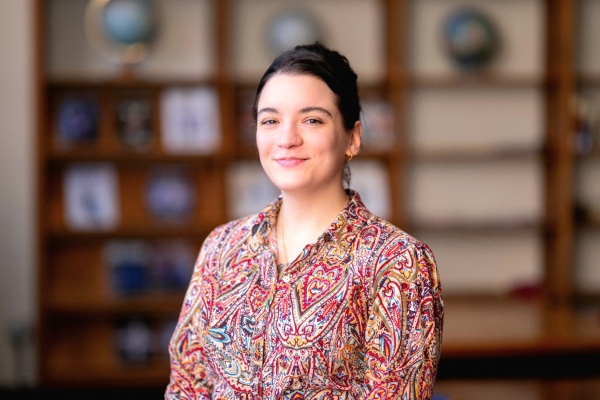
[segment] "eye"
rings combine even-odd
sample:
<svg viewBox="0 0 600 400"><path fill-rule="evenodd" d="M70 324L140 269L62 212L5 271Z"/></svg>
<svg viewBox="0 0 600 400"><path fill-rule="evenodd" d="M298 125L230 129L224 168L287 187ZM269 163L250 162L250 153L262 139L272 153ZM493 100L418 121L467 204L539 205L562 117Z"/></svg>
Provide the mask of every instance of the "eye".
<svg viewBox="0 0 600 400"><path fill-rule="evenodd" d="M323 122L318 119L314 118L310 118L305 121L309 124L320 124Z"/></svg>
<svg viewBox="0 0 600 400"><path fill-rule="evenodd" d="M269 118L261 121L261 125L268 125L266 126L272 125L277 123L277 121Z"/></svg>

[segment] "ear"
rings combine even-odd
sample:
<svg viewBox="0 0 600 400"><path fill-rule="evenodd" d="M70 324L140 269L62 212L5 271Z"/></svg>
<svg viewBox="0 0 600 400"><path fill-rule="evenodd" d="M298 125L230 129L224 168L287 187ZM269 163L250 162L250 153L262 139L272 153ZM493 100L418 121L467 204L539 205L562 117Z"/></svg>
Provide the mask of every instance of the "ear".
<svg viewBox="0 0 600 400"><path fill-rule="evenodd" d="M355 123L353 128L349 132L349 142L346 154L354 156L358 154L360 150L362 139L362 124L360 120Z"/></svg>

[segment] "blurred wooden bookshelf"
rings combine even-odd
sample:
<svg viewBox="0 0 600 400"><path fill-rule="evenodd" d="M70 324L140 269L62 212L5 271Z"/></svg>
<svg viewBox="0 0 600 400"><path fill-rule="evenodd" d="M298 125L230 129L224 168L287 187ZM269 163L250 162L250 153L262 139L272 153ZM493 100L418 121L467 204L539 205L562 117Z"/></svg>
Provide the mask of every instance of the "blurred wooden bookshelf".
<svg viewBox="0 0 600 400"><path fill-rule="evenodd" d="M167 384L169 372L167 357L158 357L143 365L128 365L117 358L113 342L114 320L129 315L152 317L178 314L184 293L149 293L133 296L113 296L107 289L106 267L101 258L102 243L115 239L142 239L189 238L199 245L213 228L229 220L226 170L235 161L258 159L256 150L242 143L237 127L237 91L254 89L258 82L235 78L231 68L233 1L213 0L215 74L207 79L103 79L80 76L52 77L46 69L48 15L52 2L36 0L37 126L39 291L39 338L40 382L45 385L72 386L98 385L138 386ZM360 92L381 94L392 105L396 119L396 144L384 151L359 154L358 159L382 161L389 173L393 223L407 230L484 235L530 231L540 232L544 242L544 281L540 296L533 301L516 300L508 296L485 298L475 295L447 296L447 325L453 317L453 308L471 317L469 306L504 309L518 323L523 308L537 319L536 332L520 337L504 336L478 340L450 336L443 341L443 356L456 358L486 355L492 358L509 354L565 352L600 348L600 337L582 337L573 333L577 318L573 301L578 295L573 284L573 257L574 237L577 229L600 229L598 224L577 227L573 219L573 168L579 158L569 149L574 120L570 103L578 85L600 85L600 75L577 75L575 66L576 0L545 0L547 34L546 39L546 71L544 76L498 74L437 76L411 73L407 61L410 46L405 22L410 16L411 0L381 0L385 30L385 75L381 82L362 86ZM407 115L412 91L417 89L538 89L543 91L546 107L546 139L542 149L512 148L502 150L418 151L409 147ZM406 175L411 165L418 163L463 163L516 162L537 161L544 164L546 213L542 221L515 221L487 223L414 224L407 213ZM215 153L208 155L175 155L164 150L160 142L158 94L166 88L204 86L213 86L219 93L223 142ZM75 231L65 226L61 174L73 163L110 163L121 173L121 221L117 227L101 231ZM192 169L199 192L192 221L186 224L165 224L150 218L144 210L143 187L147 170L153 165L183 165ZM99 98L101 111L98 143L62 149L52 141L57 98L65 93L91 93ZM152 100L155 142L148 151L139 153L122 148L116 143L114 121L110 114L117 97L122 93L144 94ZM584 159L599 159L597 151ZM587 296L593 300L600 302L600 296Z"/></svg>

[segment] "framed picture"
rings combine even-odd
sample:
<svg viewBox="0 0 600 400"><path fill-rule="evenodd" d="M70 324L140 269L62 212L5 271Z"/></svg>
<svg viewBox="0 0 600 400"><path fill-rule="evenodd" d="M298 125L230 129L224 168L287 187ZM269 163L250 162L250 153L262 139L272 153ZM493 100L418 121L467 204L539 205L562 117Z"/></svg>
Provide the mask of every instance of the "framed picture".
<svg viewBox="0 0 600 400"><path fill-rule="evenodd" d="M189 218L194 210L196 190L191 177L190 171L184 167L175 165L158 166L150 170L147 181L146 190L146 205L151 215L159 220L169 222L182 222Z"/></svg>
<svg viewBox="0 0 600 400"><path fill-rule="evenodd" d="M95 98L82 96L73 95L63 97L59 102L56 112L56 138L59 146L64 147L93 143L97 140L99 128L99 106L98 102Z"/></svg>
<svg viewBox="0 0 600 400"><path fill-rule="evenodd" d="M395 144L394 136L395 122L394 113L390 104L381 98L375 97L365 97L361 102L361 121L363 125L363 129L362 144L367 152L375 153L389 151Z"/></svg>
<svg viewBox="0 0 600 400"><path fill-rule="evenodd" d="M155 334L152 328L151 322L145 318L130 318L118 321L115 331L115 340L116 350L120 358L124 363L139 364L145 364L151 361L152 356L155 354Z"/></svg>
<svg viewBox="0 0 600 400"><path fill-rule="evenodd" d="M172 153L212 154L218 150L222 142L221 131L219 98L215 89L207 86L188 88L173 88L165 90L161 96L161 134L162 144L165 150Z"/></svg>
<svg viewBox="0 0 600 400"><path fill-rule="evenodd" d="M189 240L181 239L173 239L154 242L150 262L150 267L151 285L153 290L185 290L189 284L192 274L198 249Z"/></svg>
<svg viewBox="0 0 600 400"><path fill-rule="evenodd" d="M104 230L116 228L120 216L119 208L118 173L113 164L105 163L78 163L68 166L64 173L63 180L65 222L70 228L78 230Z"/></svg>
<svg viewBox="0 0 600 400"><path fill-rule="evenodd" d="M105 244L103 251L104 260L109 270L110 288L112 293L116 295L126 295L139 294L150 288L150 273L151 247L147 242L140 240L112 240Z"/></svg>
<svg viewBox="0 0 600 400"><path fill-rule="evenodd" d="M227 181L230 202L229 209L231 213L231 218L239 218L258 213L279 195L280 191L270 180L262 168L260 162L250 161L239 161L231 166L228 172Z"/></svg>
<svg viewBox="0 0 600 400"><path fill-rule="evenodd" d="M135 151L147 151L151 145L154 134L153 132L152 113L152 104L150 98L121 98L116 105L116 115L117 131L118 137L122 145Z"/></svg>

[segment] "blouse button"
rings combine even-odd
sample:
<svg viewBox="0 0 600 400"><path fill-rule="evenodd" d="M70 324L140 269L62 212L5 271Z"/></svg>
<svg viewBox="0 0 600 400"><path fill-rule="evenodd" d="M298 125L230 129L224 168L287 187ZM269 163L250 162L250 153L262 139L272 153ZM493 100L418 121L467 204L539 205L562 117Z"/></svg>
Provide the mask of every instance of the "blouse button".
<svg viewBox="0 0 600 400"><path fill-rule="evenodd" d="M286 283L288 283L290 279L289 275L284 275L286 276L283 276L282 280Z"/></svg>

